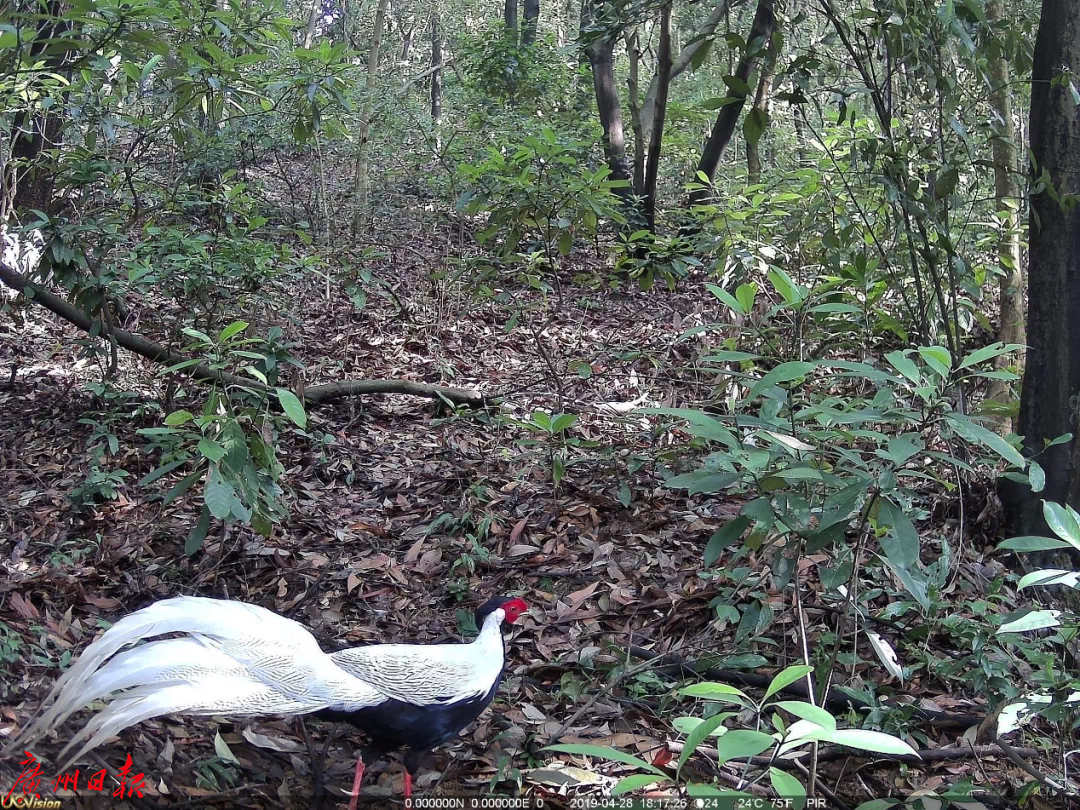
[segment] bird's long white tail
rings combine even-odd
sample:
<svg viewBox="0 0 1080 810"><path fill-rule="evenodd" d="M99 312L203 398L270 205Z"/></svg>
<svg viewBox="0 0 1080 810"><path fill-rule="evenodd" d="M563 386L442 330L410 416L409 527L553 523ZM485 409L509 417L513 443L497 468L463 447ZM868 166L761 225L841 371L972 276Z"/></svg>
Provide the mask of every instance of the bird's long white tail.
<svg viewBox="0 0 1080 810"><path fill-rule="evenodd" d="M260 607L243 603L195 597L180 597L155 603L122 619L92 644L59 679L44 702L42 715L10 743L5 752L31 745L64 722L73 713L96 700L123 689L64 749L64 753L89 737L72 761L130 725L164 714L217 715L239 716L306 713L329 707L347 709L371 705L383 699L375 689L340 669L320 648L306 628ZM172 632L184 637L155 641L121 652L124 647Z"/></svg>

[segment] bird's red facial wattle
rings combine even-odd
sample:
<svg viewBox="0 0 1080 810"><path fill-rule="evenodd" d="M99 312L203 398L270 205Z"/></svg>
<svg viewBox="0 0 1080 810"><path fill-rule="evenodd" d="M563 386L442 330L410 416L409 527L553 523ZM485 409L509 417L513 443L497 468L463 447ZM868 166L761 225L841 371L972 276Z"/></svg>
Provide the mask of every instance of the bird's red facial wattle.
<svg viewBox="0 0 1080 810"><path fill-rule="evenodd" d="M518 597L505 603L501 607L504 613L504 621L511 624L515 623L518 618L524 613L528 611L528 606L526 602Z"/></svg>

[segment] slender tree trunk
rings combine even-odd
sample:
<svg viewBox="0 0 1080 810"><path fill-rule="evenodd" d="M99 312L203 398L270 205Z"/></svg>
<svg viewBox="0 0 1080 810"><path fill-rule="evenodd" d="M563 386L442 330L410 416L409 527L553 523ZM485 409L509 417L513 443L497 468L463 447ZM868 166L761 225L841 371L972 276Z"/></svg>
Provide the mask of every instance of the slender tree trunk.
<svg viewBox="0 0 1080 810"><path fill-rule="evenodd" d="M639 100L639 73L641 58L638 29L634 28L626 34L626 47L629 60L628 81L628 100L631 117L631 126L634 134L633 167L633 188L635 193L641 195L644 187L646 140L641 118Z"/></svg>
<svg viewBox="0 0 1080 810"><path fill-rule="evenodd" d="M1044 491L1034 494L1028 486L1002 480L1002 497L1015 535L1048 535L1041 511L1041 499L1080 505L1076 490L1080 482L1074 448L1080 447L1075 437L1071 442L1044 450L1045 442L1067 433L1080 433L1070 400L1080 392L1080 207L1063 208L1059 200L1066 195L1080 194L1080 110L1075 104L1068 83L1055 82L1066 65L1080 65L1080 4L1072 0L1043 0L1039 28L1034 48L1030 113L1030 146L1035 174L1030 197L1029 248L1028 347L1019 418L1019 432L1047 475Z"/></svg>
<svg viewBox="0 0 1080 810"><path fill-rule="evenodd" d="M655 104L655 115L651 130L643 195L643 210L649 230L655 230L656 192L668 95L672 66L671 27L672 0L668 0L661 10L661 27L657 58L658 93Z"/></svg>
<svg viewBox="0 0 1080 810"><path fill-rule="evenodd" d="M599 38L588 46L587 52L592 70L594 88L600 120L604 135L604 147L608 165L611 171L610 179L620 181L632 181L626 157L624 131L617 87L614 74L614 41ZM632 188L626 187L615 191L628 206L632 205Z"/></svg>
<svg viewBox="0 0 1080 810"><path fill-rule="evenodd" d="M521 41L523 45L530 45L535 42L537 34L540 11L540 0L523 0L523 22L521 36Z"/></svg>
<svg viewBox="0 0 1080 810"><path fill-rule="evenodd" d="M774 48L770 47L769 51L765 57L755 96L753 108L767 119L769 110L771 90L777 55ZM753 184L760 183L761 176L760 139L746 139L746 152L748 175L748 183Z"/></svg>
<svg viewBox="0 0 1080 810"><path fill-rule="evenodd" d="M442 90L443 36L437 12L433 11L431 15L431 117L435 123L440 123L442 119Z"/></svg>
<svg viewBox="0 0 1080 810"><path fill-rule="evenodd" d="M44 152L62 145L64 121L60 112L29 111L23 110L16 114L11 126L9 143L6 148L0 147L0 170L0 215L6 220L12 208L16 211L34 209L48 212L52 200L55 176L51 166L41 164ZM53 72L63 74L68 72L65 63L71 54L63 50L45 51L48 44L55 39L65 37L70 26L64 17L62 4L54 0L41 9L32 4L33 13L46 12L44 18L35 24L39 27L29 49L32 63L43 57L46 66Z"/></svg>
<svg viewBox="0 0 1080 810"><path fill-rule="evenodd" d="M355 197L355 206L352 227L353 235L359 231L362 221L367 216L369 191L369 159L370 147L369 142L374 104L373 96L378 77L381 42L388 3L388 0L379 0L373 30L368 59L364 99L360 124L357 135L359 141L356 162Z"/></svg>
<svg viewBox="0 0 1080 810"><path fill-rule="evenodd" d="M309 14L307 26L303 42L303 47L307 49L311 48L314 42L315 34L323 5L323 0L313 0Z"/></svg>
<svg viewBox="0 0 1080 810"><path fill-rule="evenodd" d="M998 247L1000 278L1000 315L998 339L1005 344L1026 344L1026 333L1024 319L1024 281L1021 263L1020 233L1018 212L1021 201L1021 192L1016 177L1018 166L1015 129L1013 121L1009 63L1004 54L992 53L988 61L988 69L991 86L990 104L996 120L994 124L993 153L997 210L1006 214ZM987 397L997 402L1005 403L1013 399L1008 382L995 380L991 382ZM986 6L987 17L997 21L1004 16L1002 0L989 0ZM1003 356L997 359L998 368L1019 364L1022 372L1023 356ZM1005 435L1013 429L1012 420L1004 418L999 421L1000 431Z"/></svg>
<svg viewBox="0 0 1080 810"><path fill-rule="evenodd" d="M801 167L809 165L809 159L806 146L807 140L805 123L803 120L800 105L792 104L790 108L793 114L794 125L798 165Z"/></svg>
<svg viewBox="0 0 1080 810"><path fill-rule="evenodd" d="M399 59L403 62L408 60L411 49L414 31L416 24L414 19L407 30L402 27L402 46Z"/></svg>
<svg viewBox="0 0 1080 810"><path fill-rule="evenodd" d="M516 43L518 38L518 6L519 0L505 0L504 9L504 23L506 31L506 35Z"/></svg>
<svg viewBox="0 0 1080 810"><path fill-rule="evenodd" d="M729 95L738 100L721 108L709 138L702 152L695 174L702 173L712 181L720 160L734 132L746 99L746 94L734 89L729 89ZM774 10L774 0L759 0L748 40L747 50L733 74L745 84L759 61L762 53L770 44L776 21ZM708 188L694 190L690 197L690 204L701 204L709 198Z"/></svg>
<svg viewBox="0 0 1080 810"><path fill-rule="evenodd" d="M693 41L681 49L671 68L669 83L689 68L697 52L706 45L706 40L715 30L724 17L730 0L718 0L706 22L694 32ZM659 89L659 76L654 74L641 107L642 130L651 134ZM677 41L673 25L672 42Z"/></svg>

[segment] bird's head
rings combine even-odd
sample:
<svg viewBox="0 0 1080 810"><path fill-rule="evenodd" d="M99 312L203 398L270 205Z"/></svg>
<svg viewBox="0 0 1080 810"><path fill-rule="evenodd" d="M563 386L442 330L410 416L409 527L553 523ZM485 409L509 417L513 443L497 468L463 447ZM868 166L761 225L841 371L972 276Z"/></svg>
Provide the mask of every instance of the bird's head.
<svg viewBox="0 0 1080 810"><path fill-rule="evenodd" d="M488 600L479 607L475 614L476 627L481 628L489 616L497 611L502 612L502 621L512 625L524 613L528 611L528 605L523 599L515 597L497 596Z"/></svg>

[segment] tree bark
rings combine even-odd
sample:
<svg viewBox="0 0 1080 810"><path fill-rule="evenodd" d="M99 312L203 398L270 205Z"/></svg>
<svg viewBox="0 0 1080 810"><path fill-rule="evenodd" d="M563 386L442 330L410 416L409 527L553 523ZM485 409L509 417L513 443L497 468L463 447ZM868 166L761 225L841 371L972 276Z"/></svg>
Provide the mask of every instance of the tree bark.
<svg viewBox="0 0 1080 810"><path fill-rule="evenodd" d="M746 93L729 87L729 95L738 100L721 108L709 138L702 152L695 174L702 173L711 181L714 177L717 166L734 132L746 99ZM774 0L759 0L747 43L747 50L733 74L745 84L758 63L762 53L770 44L776 21L774 10ZM703 188L694 191L690 196L690 204L700 204L709 199L709 189Z"/></svg>
<svg viewBox="0 0 1080 810"><path fill-rule="evenodd" d="M655 118L651 127L643 194L643 210L649 230L655 230L656 192L669 87L672 68L671 25L672 1L668 0L661 10L661 27L657 58L657 67L658 91L655 103Z"/></svg>
<svg viewBox="0 0 1080 810"><path fill-rule="evenodd" d="M10 131L10 141L0 175L0 214L5 222L10 213L9 206L16 211L34 209L49 212L55 181L55 174L51 166L40 165L44 151L62 146L64 120L61 113L23 110L15 114ZM44 56L44 67L49 72L66 74L65 63L69 64L70 52L60 47L46 53L47 46L53 41L66 35L70 27L68 20L64 18L62 4L56 0L45 4L45 15L35 24L39 26L29 50L31 64ZM41 12L34 3L33 10Z"/></svg>
<svg viewBox="0 0 1080 810"><path fill-rule="evenodd" d="M303 41L303 48L310 49L314 42L315 33L323 4L323 0L313 0Z"/></svg>
<svg viewBox="0 0 1080 810"><path fill-rule="evenodd" d="M707 37L711 36L719 24L725 17L729 4L729 0L718 0L708 19L696 32L691 42L681 49L672 66L669 83L688 69L697 51L706 45ZM643 131L651 134L659 89L659 77L654 75L641 107L641 118Z"/></svg>
<svg viewBox="0 0 1080 810"><path fill-rule="evenodd" d="M446 399L454 404L483 407L487 399L477 391L402 380L348 380L312 386L296 394L308 404L318 404L345 397L376 393L404 394L437 399ZM0 281L9 287L30 297L34 301L85 332L89 332L95 323L85 312L39 285L29 281L20 273L0 262ZM162 365L171 366L190 360L187 356L173 352L138 335L113 327L109 332L119 346ZM268 388L250 377L242 377L217 370L200 363L176 373L182 373L197 381L218 381L241 386L268 393Z"/></svg>
<svg viewBox="0 0 1080 810"><path fill-rule="evenodd" d="M372 97L378 77L381 42L388 3L388 0L379 0L375 18L369 52L365 85L364 98L358 135L359 141L356 162L356 174L354 195L355 205L352 227L353 234L357 233L368 209L369 185L369 142L374 105Z"/></svg>
<svg viewBox="0 0 1080 810"><path fill-rule="evenodd" d="M1066 433L1079 433L1070 399L1080 393L1080 206L1065 210L1058 200L1080 192L1080 110L1073 101L1068 83L1052 83L1067 65L1080 65L1080 4L1070 0L1043 0L1039 28L1034 48L1030 114L1030 145L1035 173L1030 200L1029 242L1028 347L1019 418L1019 430L1029 453L1035 454L1047 477L1044 491L1035 494L1028 486L1002 480L1002 498L1015 535L1044 535L1049 533L1042 516L1041 499L1080 506L1075 490L1080 482L1074 451L1077 441L1043 450L1046 442Z"/></svg>
<svg viewBox="0 0 1080 810"><path fill-rule="evenodd" d="M646 144L646 140L641 118L639 84L639 77L641 57L637 27L627 33L625 42L629 63L627 82L628 96L631 118L631 126L634 134L633 151L633 186L635 193L640 195L644 187Z"/></svg>
<svg viewBox="0 0 1080 810"><path fill-rule="evenodd" d="M1010 84L1010 65L1004 54L999 51L991 54L988 60L988 70L991 87L990 102L995 118L992 142L997 210L1006 213L998 246L1000 277L1000 315L997 340L1007 344L1026 344L1026 333L1024 315L1024 279L1021 264L1020 232L1018 211L1021 203L1021 192L1016 177L1018 161ZM1014 398L1007 381L992 380L987 395L988 399L1006 404ZM992 21L999 20L1005 15L1002 0L987 0L986 15ZM1016 356L1001 356L995 361L998 368L1019 365L1022 374L1023 354ZM1007 435L1015 426L1011 419L1000 418L999 431Z"/></svg>
<svg viewBox="0 0 1080 810"><path fill-rule="evenodd" d="M443 35L437 12L433 11L431 15L431 117L436 124L442 121L442 95Z"/></svg>
<svg viewBox="0 0 1080 810"><path fill-rule="evenodd" d="M599 36L587 46L586 53L592 70L593 82L599 116L604 135L604 146L611 179L630 182L631 177L626 155L624 130L617 87L614 74L614 39ZM591 19L594 6L601 7L606 0L584 0L582 7L583 28L588 14ZM627 206L632 206L632 188L618 188L616 192Z"/></svg>
<svg viewBox="0 0 1080 810"><path fill-rule="evenodd" d="M755 96L753 109L761 112L764 116L768 116L771 93L776 61L778 55L771 45L764 59L762 69ZM760 140L751 141L746 140L746 152L748 175L748 183L753 184L760 183L761 176Z"/></svg>
<svg viewBox="0 0 1080 810"><path fill-rule="evenodd" d="M537 35L540 10L540 0L523 0L523 19L521 35L521 44L527 46L534 43Z"/></svg>
<svg viewBox="0 0 1080 810"><path fill-rule="evenodd" d="M504 7L504 23L507 37L511 38L513 42L517 43L518 33L518 4L519 0L505 0Z"/></svg>

